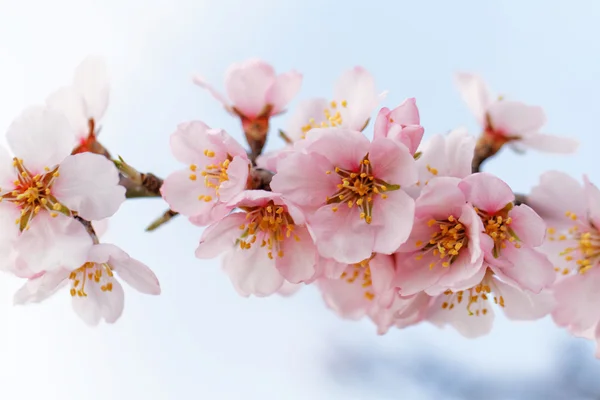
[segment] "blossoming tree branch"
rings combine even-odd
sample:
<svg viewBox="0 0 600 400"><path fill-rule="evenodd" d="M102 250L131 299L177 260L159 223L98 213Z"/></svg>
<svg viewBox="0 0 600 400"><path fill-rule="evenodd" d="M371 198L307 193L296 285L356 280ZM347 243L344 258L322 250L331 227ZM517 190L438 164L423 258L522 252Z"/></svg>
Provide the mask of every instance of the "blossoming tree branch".
<svg viewBox="0 0 600 400"><path fill-rule="evenodd" d="M115 245L101 242L107 220L127 198L162 197L170 208L147 228L152 231L179 214L203 229L195 254L200 260L222 256L223 268L240 296L288 295L308 284L317 286L327 306L342 318L369 318L381 333L427 321L441 327L449 325L466 337L478 337L491 331L495 312L501 311L512 320L535 320L550 314L556 323L576 335L600 341L600 191L584 175L582 183L560 171L545 172L529 194L516 194L499 177L480 171L484 162L506 145L555 153L573 153L577 147L576 140L539 133L546 120L542 108L492 95L480 77L463 72L456 75L457 88L482 128L477 138L460 129L431 136L425 144L416 102L412 97L393 108L381 107L385 99L367 70L357 67L342 73L330 97L305 100L290 112L286 126L277 132L283 146L277 151L262 153L272 127L271 118L283 114L301 87L302 75L294 71L277 75L270 65L255 59L232 65L225 75L225 95L197 75L193 82L208 91L241 126L246 140L245 145L203 121L185 121L176 126L170 138L171 151L184 166L163 179L151 173L142 173L102 146L98 136L109 96L107 70L101 59L88 57L76 69L73 84L50 95L44 105L29 108L14 120L6 135L10 151L0 150L0 219L4 222L1 267L26 281L13 300L18 304L41 302L66 285L75 311L89 325L115 322L123 312L124 292L119 280L146 294L159 295L160 287L154 272Z"/></svg>

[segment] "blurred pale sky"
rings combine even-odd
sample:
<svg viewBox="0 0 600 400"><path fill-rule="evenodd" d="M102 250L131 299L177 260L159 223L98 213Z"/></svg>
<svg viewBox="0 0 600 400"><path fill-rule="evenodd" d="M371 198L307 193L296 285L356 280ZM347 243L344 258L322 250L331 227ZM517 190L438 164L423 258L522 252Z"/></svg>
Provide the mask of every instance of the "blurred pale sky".
<svg viewBox="0 0 600 400"><path fill-rule="evenodd" d="M251 57L263 58L281 72L294 68L305 74L300 98L330 95L336 77L344 70L360 64L373 73L380 89L390 90L385 106L395 106L406 97L416 97L427 136L463 125L476 135L476 124L453 87L452 74L457 70L480 72L497 93L544 107L549 117L545 132L577 137L583 144L577 156L562 157L531 153L524 157L505 150L485 168L506 180L517 191L526 192L546 169L559 169L578 176L587 172L598 183L600 176L593 164L600 131L595 117L600 109L599 34L600 3L548 1L458 2L361 1L187 0L0 0L0 128L3 132L24 105L42 102L49 92L70 81L75 66L88 54L105 55L112 75L111 105L102 126L101 140L113 154L119 154L137 168L164 176L181 166L171 157L167 139L179 122L196 118L241 138L239 122L232 118L205 92L191 83L191 75L199 72L220 88L228 64ZM179 218L150 235L142 229L166 208L162 200L129 200L112 220L104 241L115 243L156 270L164 292L160 297L148 297L126 289L126 309L119 323L90 329L71 312L68 291L39 306L12 307L12 295L20 282L7 276L0 280L0 398L5 399L215 399L370 399L367 376L360 392L354 385L345 386L332 379L327 360L343 347L404 358L437 352L455 361L455 375L465 368L505 377L535 377L548 371L557 360L552 350L569 336L545 320L532 323L511 323L499 317L492 335L476 340L466 340L450 329L440 330L427 324L378 337L371 324L341 321L324 307L315 289L307 288L292 298L243 299L236 294L216 261L196 261L193 253L202 231ZM408 388L396 398L421 399L418 388ZM272 121L272 128L285 127L285 115ZM268 148L281 145L274 134ZM589 360L594 355L589 343Z"/></svg>

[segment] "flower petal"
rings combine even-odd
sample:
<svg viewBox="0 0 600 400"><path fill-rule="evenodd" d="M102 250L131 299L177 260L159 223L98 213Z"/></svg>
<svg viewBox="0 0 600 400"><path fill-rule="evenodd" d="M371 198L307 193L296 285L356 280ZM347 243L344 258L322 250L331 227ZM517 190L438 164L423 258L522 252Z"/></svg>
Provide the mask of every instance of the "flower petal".
<svg viewBox="0 0 600 400"><path fill-rule="evenodd" d="M119 185L119 175L117 169L111 161L100 155L89 153L80 153L64 159L59 168L59 175L52 187L52 192L59 201L70 209L78 212L81 217L88 220L99 220L112 216L118 209L125 199L125 188Z"/></svg>
<svg viewBox="0 0 600 400"><path fill-rule="evenodd" d="M446 162L446 175L456 177L463 178L471 174L471 170L472 160L476 144L476 139L467 133L466 129L462 128L453 129L445 138Z"/></svg>
<svg viewBox="0 0 600 400"><path fill-rule="evenodd" d="M486 112L492 101L490 92L487 86L481 77L477 75L463 72L459 72L455 76L456 83L463 99L473 114L474 114L481 126L485 125Z"/></svg>
<svg viewBox="0 0 600 400"><path fill-rule="evenodd" d="M416 201L416 207L415 214L417 218L428 219L444 220L451 215L458 217L462 214L463 206L467 205L464 193L458 187L460 180L456 178L444 177L434 179L425 186Z"/></svg>
<svg viewBox="0 0 600 400"><path fill-rule="evenodd" d="M225 202L230 200L244 190L247 184L250 166L248 159L244 157L234 156L227 169L228 180L224 181L219 188L219 200Z"/></svg>
<svg viewBox="0 0 600 400"><path fill-rule="evenodd" d="M26 109L9 127L7 133L7 141L15 156L23 160L24 164L31 172L35 174L43 171L44 167L53 167L61 163L72 151L75 138L74 131L65 115L58 111L49 107L35 106Z"/></svg>
<svg viewBox="0 0 600 400"><path fill-rule="evenodd" d="M258 59L252 59L239 63L235 63L230 66L226 73L225 80L226 91L234 106L238 110L245 116L249 118L253 118L259 115L267 104L267 95L268 91L275 81L275 72L272 66Z"/></svg>
<svg viewBox="0 0 600 400"><path fill-rule="evenodd" d="M160 190L163 197L169 205L171 209L184 215L189 217L210 214L213 207L218 200L215 194L215 190L206 186L202 179L198 180L193 180L189 179L190 174L189 170L181 170L173 173L166 178L163 183ZM206 196L210 196L211 201L205 202ZM201 200L198 198L204 196Z"/></svg>
<svg viewBox="0 0 600 400"><path fill-rule="evenodd" d="M334 89L334 100L340 104L344 101L347 101L347 111L343 116L343 126L351 129L361 131L371 114L379 102L379 98L377 94L374 78L368 71L361 67L356 67L343 73L338 80Z"/></svg>
<svg viewBox="0 0 600 400"><path fill-rule="evenodd" d="M538 247L543 243L546 231L546 224L542 218L531 208L524 204L522 204L513 208L508 215L511 219L510 227L516 234L521 241L531 247Z"/></svg>
<svg viewBox="0 0 600 400"><path fill-rule="evenodd" d="M223 269L228 275L239 294L246 297L250 295L261 297L267 296L273 294L279 290L285 280L276 267L275 260L269 259L266 249L258 246L253 246L249 249L243 250L238 247L228 253L223 261Z"/></svg>
<svg viewBox="0 0 600 400"><path fill-rule="evenodd" d="M194 75L192 81L197 85L209 91L210 94L225 107L226 110L231 111L230 108L229 103L225 96L219 92L202 77L199 75Z"/></svg>
<svg viewBox="0 0 600 400"><path fill-rule="evenodd" d="M510 267L500 268L503 273L518 284L521 289L529 290L534 293L539 293L542 289L551 287L554 282L556 276L553 265L545 255L525 245L518 249L514 245L508 244L501 252L502 256L511 262L514 266Z"/></svg>
<svg viewBox="0 0 600 400"><path fill-rule="evenodd" d="M350 130L343 128L318 128L310 130L306 139L300 142L303 144L306 152L320 154L327 158L336 167L355 170L370 149L370 142L364 135L357 131Z"/></svg>
<svg viewBox="0 0 600 400"><path fill-rule="evenodd" d="M74 79L74 86L81 95L84 102L85 114L87 118L99 121L104 114L108 105L109 97L109 82L107 66L102 58L94 56L89 56L76 68Z"/></svg>
<svg viewBox="0 0 600 400"><path fill-rule="evenodd" d="M120 283L116 280L112 278L112 291L102 292L99 285L90 285L86 289L87 296L83 297L77 296L72 296L72 305L74 310L85 323L91 326L97 325L102 318L108 323L113 323L117 321L122 314L124 306L124 292Z"/></svg>
<svg viewBox="0 0 600 400"><path fill-rule="evenodd" d="M285 134L294 142L302 139L306 132L305 131L307 127L313 126L320 126L321 122L325 122L327 119L325 115L324 110L328 108L328 101L324 98L312 98L314 99L303 100L294 107L294 111L288 121L287 128Z"/></svg>
<svg viewBox="0 0 600 400"><path fill-rule="evenodd" d="M291 237L285 239L282 245L282 249L285 255L282 258L276 257L276 267L284 278L291 283L300 283L309 280L315 274L315 268L318 258L318 254L313 239L306 227L300 226L296 226Z"/></svg>
<svg viewBox="0 0 600 400"><path fill-rule="evenodd" d="M373 247L373 251L378 253L389 254L396 252L401 245L408 240L411 232L414 218L415 209L414 200L402 190L387 192L388 199L378 198L374 198L373 213L373 221L370 225L374 233L375 237Z"/></svg>
<svg viewBox="0 0 600 400"><path fill-rule="evenodd" d="M373 167L373 174L375 177L393 185L395 184L403 187L407 187L416 183L418 179L417 172L413 156L409 152L407 148L403 146L399 146L390 139L384 138L374 139L369 149L369 159Z"/></svg>
<svg viewBox="0 0 600 400"><path fill-rule="evenodd" d="M522 136L539 131L546 121L546 117L542 108L538 106L530 106L520 102L503 100L494 103L490 105L488 112L494 131L499 132L506 136Z"/></svg>
<svg viewBox="0 0 600 400"><path fill-rule="evenodd" d="M468 201L478 208L489 213L493 213L502 209L509 203L514 202L514 195L510 187L502 180L489 173L482 172L473 174L463 179L459 186L465 194Z"/></svg>
<svg viewBox="0 0 600 400"><path fill-rule="evenodd" d="M88 118L85 112L85 105L84 100L79 92L73 87L63 87L50 95L46 100L46 105L51 108L63 113L68 119L75 133L76 139L86 139L89 133Z"/></svg>
<svg viewBox="0 0 600 400"><path fill-rule="evenodd" d="M272 85L268 90L266 94L266 102L273 106L272 114L278 113L284 110L287 105L297 94L300 90L303 78L302 74L295 71L291 71L277 76Z"/></svg>
<svg viewBox="0 0 600 400"><path fill-rule="evenodd" d="M39 276L35 278L29 279L26 282L14 295L13 300L13 305L21 304L38 303L51 297L68 282L69 270L59 270L43 273Z"/></svg>
<svg viewBox="0 0 600 400"><path fill-rule="evenodd" d="M600 228L600 191L597 186L591 183L586 175L584 175L584 181L585 197L587 202L588 218L591 220L595 227Z"/></svg>
<svg viewBox="0 0 600 400"><path fill-rule="evenodd" d="M579 147L579 142L573 138L544 134L530 134L523 137L523 138L518 142L530 148L540 151L561 154L568 154L575 153Z"/></svg>
<svg viewBox="0 0 600 400"><path fill-rule="evenodd" d="M503 311L508 318L514 320L533 320L541 318L549 314L556 306L556 302L551 292L547 291L543 291L537 294L522 290L496 279L494 283L497 288L497 294L495 288L495 294L503 297L504 303Z"/></svg>
<svg viewBox="0 0 600 400"><path fill-rule="evenodd" d="M600 292L597 287L600 287L600 268L593 268L583 273L570 276L559 282L554 286L554 292L557 302L557 306L552 315L555 322L560 326L568 326L576 330L583 331L595 325L600 319Z"/></svg>
<svg viewBox="0 0 600 400"><path fill-rule="evenodd" d="M196 257L202 259L212 258L218 255L224 251L232 249L242 232L237 228L246 222L246 213L239 212L230 214L221 220L211 225L204 230L198 247L195 252Z"/></svg>
<svg viewBox="0 0 600 400"><path fill-rule="evenodd" d="M447 301L447 296L441 294L432 305L428 320L438 327L443 327L446 325L450 325L458 331L462 335L467 338L476 338L488 334L492 328L494 317L494 313L492 308L488 309L485 314L475 315L470 314L466 307L468 302L456 303L453 308L442 308L442 304Z"/></svg>

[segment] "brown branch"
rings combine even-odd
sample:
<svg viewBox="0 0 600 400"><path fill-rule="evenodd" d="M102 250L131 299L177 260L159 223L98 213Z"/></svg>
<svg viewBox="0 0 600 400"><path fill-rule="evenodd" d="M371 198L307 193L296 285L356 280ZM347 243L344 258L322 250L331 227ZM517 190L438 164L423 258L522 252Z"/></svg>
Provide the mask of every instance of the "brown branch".
<svg viewBox="0 0 600 400"><path fill-rule="evenodd" d="M74 216L74 219L80 222L84 227L92 239L94 244L98 244L99 243L99 239L95 231L91 222L84 219L79 216Z"/></svg>

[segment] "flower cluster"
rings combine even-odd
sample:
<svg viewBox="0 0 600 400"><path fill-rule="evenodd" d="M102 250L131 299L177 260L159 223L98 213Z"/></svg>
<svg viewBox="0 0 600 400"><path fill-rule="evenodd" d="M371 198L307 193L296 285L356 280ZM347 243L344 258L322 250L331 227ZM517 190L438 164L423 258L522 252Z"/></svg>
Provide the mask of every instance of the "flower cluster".
<svg viewBox="0 0 600 400"><path fill-rule="evenodd" d="M511 320L534 320L548 315L575 335L600 340L600 244L600 191L585 176L583 185L561 172L547 172L529 195L516 194L501 178L480 170L483 163L505 146L571 154L578 146L573 139L539 133L546 120L542 108L499 97L494 100L480 77L465 73L456 74L457 88L482 127L478 138L459 128L426 139L415 98L409 98L394 108L382 107L386 92L378 90L373 75L359 66L342 73L330 97L304 100L291 112L286 129L279 131L284 147L263 153L273 117L283 114L300 89L303 76L295 71L277 75L273 67L256 59L232 65L225 75L226 97L197 75L193 82L209 91L241 125L249 150L228 133L198 120L178 124L170 139L172 153L184 166L164 179L139 172L119 158L115 161L98 140L99 122L107 107L109 94L106 67L99 59L88 58L78 67L73 84L49 96L46 105L26 110L11 126L6 135L11 152L0 150L0 221L6 221L0 246L0 267L28 281L15 295L15 303L40 302L68 283L75 310L87 323L114 322L123 311L123 291L114 274L142 293L159 294L160 286L150 269L115 246L101 243L96 228L117 210L126 197L162 197L171 208L148 228L153 230L179 213L203 229L195 254L200 260L222 256L223 269L241 296L288 295L311 283L320 291L327 306L344 319L370 318L380 334L426 321L441 327L449 325L470 339L490 332L495 312L500 310Z"/></svg>

